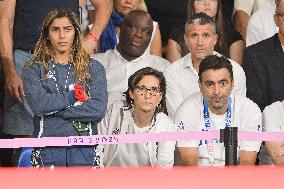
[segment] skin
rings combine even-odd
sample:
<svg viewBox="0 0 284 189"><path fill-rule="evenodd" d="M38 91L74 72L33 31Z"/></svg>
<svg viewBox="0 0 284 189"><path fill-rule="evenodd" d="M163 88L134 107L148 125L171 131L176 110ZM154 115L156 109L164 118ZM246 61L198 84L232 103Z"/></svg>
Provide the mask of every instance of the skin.
<svg viewBox="0 0 284 189"><path fill-rule="evenodd" d="M157 106L160 102L162 98L162 93L159 93L155 96L151 95L149 91L148 91L144 94L139 93L136 88L136 90L132 91L129 92L130 97L134 100L134 107L133 114L134 120L138 127L144 127L150 125ZM145 76L138 82L137 86L144 86L148 89L153 88L153 87L158 88L160 87L159 80L154 76Z"/></svg>
<svg viewBox="0 0 284 189"><path fill-rule="evenodd" d="M16 0L5 0L0 2L0 52L2 60L5 77L5 91L12 97L17 101L21 101L21 99L24 95L23 83L21 79L17 73L14 65L13 54L13 30L15 14ZM110 16L112 9L112 0L90 0L94 7L96 7L96 12L94 16L95 20L91 29L95 36L99 37L106 25ZM97 44L91 37L87 35L84 39L84 48L88 53L92 53L95 48Z"/></svg>
<svg viewBox="0 0 284 189"><path fill-rule="evenodd" d="M130 11L134 10L138 10L141 3L141 0L114 0L114 9L120 14L124 16L126 16ZM162 44L160 30L158 25L154 34L154 35L153 39L150 44L150 54L162 57ZM120 27L116 28L117 32L120 33Z"/></svg>
<svg viewBox="0 0 284 189"><path fill-rule="evenodd" d="M117 49L120 53L126 60L130 61L141 56L145 51L148 46L151 39L151 35L153 30L152 20L149 14L143 11L133 11L128 14L125 18L125 20L121 27L121 31L119 39L119 44L117 45Z"/></svg>
<svg viewBox="0 0 284 189"><path fill-rule="evenodd" d="M222 68L216 70L210 69L203 72L201 81L199 81L200 90L208 103L209 109L212 113L219 115L223 115L227 112L228 102L229 96L232 90L233 86L233 80L230 76L229 72L226 68ZM181 161L181 165L185 166L189 165L190 166L194 166L198 165L199 151L199 147L181 147L177 149L180 154ZM240 165L254 165L256 159L257 153L252 151L240 151Z"/></svg>
<svg viewBox="0 0 284 189"><path fill-rule="evenodd" d="M199 66L201 61L207 56L213 54L214 47L217 41L217 34L214 33L212 28L210 24L201 25L199 24L195 24L195 23L189 25L187 33L184 35L184 39L186 44L188 48L191 53L191 56L193 65L197 72L199 72Z"/></svg>
<svg viewBox="0 0 284 189"><path fill-rule="evenodd" d="M56 18L51 24L49 28L49 40L54 50L55 54L55 58L59 63L63 64L67 64L69 60L69 57L71 52L75 34L75 30L69 19L67 17L64 17L60 18Z"/></svg>
<svg viewBox="0 0 284 189"><path fill-rule="evenodd" d="M204 0L202 1L194 1L194 7L195 13L199 13L201 12L205 13L211 17L215 18L215 17L217 13L218 1L216 0Z"/></svg>

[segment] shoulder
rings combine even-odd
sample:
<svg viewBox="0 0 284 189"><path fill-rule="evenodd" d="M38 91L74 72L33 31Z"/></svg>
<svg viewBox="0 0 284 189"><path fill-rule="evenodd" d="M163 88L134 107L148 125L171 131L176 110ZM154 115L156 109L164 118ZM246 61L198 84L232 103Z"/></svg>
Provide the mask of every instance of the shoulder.
<svg viewBox="0 0 284 189"><path fill-rule="evenodd" d="M97 53L92 55L92 58L97 60L103 64L103 65L107 63L110 58L112 58L112 57L114 54L114 50L110 49L111 50L108 50L104 53Z"/></svg>
<svg viewBox="0 0 284 189"><path fill-rule="evenodd" d="M257 104L251 100L249 98L234 94L235 95L232 95L234 102L236 108L240 110L240 114L241 113L245 116L251 116L255 115L256 116L261 115L261 111Z"/></svg>
<svg viewBox="0 0 284 189"><path fill-rule="evenodd" d="M279 101L275 102L268 106L266 106L263 112L263 114L271 113L274 112L272 113L283 112L284 114L283 109L284 111L284 101Z"/></svg>
<svg viewBox="0 0 284 189"><path fill-rule="evenodd" d="M151 67L158 69L158 70L163 72L163 70L164 72L169 65L170 65L169 61L165 59L158 56L153 55L149 55L148 57L147 55L147 60L148 58L150 62L151 61L152 66Z"/></svg>
<svg viewBox="0 0 284 189"><path fill-rule="evenodd" d="M89 65L90 69L91 74L92 73L97 72L101 72L105 73L105 69L104 67L100 62L93 58L91 58L90 61L90 67Z"/></svg>
<svg viewBox="0 0 284 189"><path fill-rule="evenodd" d="M182 112L186 111L188 115L189 114L196 112L200 112L201 108L203 108L203 97L201 93L200 92L196 92L198 93L195 93L186 98L179 107L177 111L178 112Z"/></svg>
<svg viewBox="0 0 284 189"><path fill-rule="evenodd" d="M189 60L190 54L187 54L187 55L175 61L168 66L166 70L167 73L178 74L180 74L177 72L181 72L183 71L185 66L186 66L186 62L188 65L188 61L192 61L191 60L190 58Z"/></svg>
<svg viewBox="0 0 284 189"><path fill-rule="evenodd" d="M175 126L174 122L165 114L161 112L156 115L157 126L159 130L163 130L165 132L172 132L177 131L177 126Z"/></svg>

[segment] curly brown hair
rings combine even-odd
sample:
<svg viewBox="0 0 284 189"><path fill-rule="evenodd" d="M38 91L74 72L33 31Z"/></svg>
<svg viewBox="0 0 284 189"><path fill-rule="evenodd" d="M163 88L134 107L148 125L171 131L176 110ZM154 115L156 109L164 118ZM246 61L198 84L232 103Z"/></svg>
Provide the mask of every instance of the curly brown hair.
<svg viewBox="0 0 284 189"><path fill-rule="evenodd" d="M74 67L74 73L77 77L77 78L83 82L85 82L87 78L88 74L87 73L90 62L90 55L84 50L82 42L82 33L80 28L79 19L75 13L68 9L55 9L50 11L44 19L42 24L40 37L36 45L34 53L31 59L27 65L38 63L43 64L46 73L47 75L48 69L48 65L49 61L54 60L55 55L54 54L54 50L49 39L49 26L53 23L54 19L58 18L67 17L75 29L75 34L73 43L72 47L72 51L70 55L70 61Z"/></svg>

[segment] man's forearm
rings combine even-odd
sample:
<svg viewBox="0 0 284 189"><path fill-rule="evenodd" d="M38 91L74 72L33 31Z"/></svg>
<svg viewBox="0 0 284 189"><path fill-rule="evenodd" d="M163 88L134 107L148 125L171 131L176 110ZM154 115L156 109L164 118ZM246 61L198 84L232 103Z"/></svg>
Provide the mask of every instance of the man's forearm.
<svg viewBox="0 0 284 189"><path fill-rule="evenodd" d="M99 38L99 37L107 24L112 11L113 5L112 0L90 0L94 7L95 7L94 22L92 23L93 25L91 29L91 32L96 36Z"/></svg>
<svg viewBox="0 0 284 189"><path fill-rule="evenodd" d="M235 28L242 36L245 41L246 38L246 34L247 28L249 17L249 15L243 11L239 10L235 12L234 17L234 24Z"/></svg>
<svg viewBox="0 0 284 189"><path fill-rule="evenodd" d="M13 9L15 5L15 0L10 0L12 1L3 1L0 5L0 53L4 71L5 75L16 73L16 71L13 62L13 25L14 13L9 9Z"/></svg>

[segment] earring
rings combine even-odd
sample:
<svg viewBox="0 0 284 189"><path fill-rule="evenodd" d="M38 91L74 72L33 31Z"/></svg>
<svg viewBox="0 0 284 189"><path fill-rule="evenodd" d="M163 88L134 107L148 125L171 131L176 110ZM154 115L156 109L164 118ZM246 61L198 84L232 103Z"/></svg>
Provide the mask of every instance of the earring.
<svg viewBox="0 0 284 189"><path fill-rule="evenodd" d="M162 106L160 102L157 106L157 110L160 111L162 108Z"/></svg>

